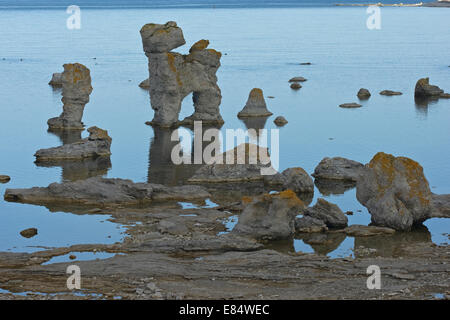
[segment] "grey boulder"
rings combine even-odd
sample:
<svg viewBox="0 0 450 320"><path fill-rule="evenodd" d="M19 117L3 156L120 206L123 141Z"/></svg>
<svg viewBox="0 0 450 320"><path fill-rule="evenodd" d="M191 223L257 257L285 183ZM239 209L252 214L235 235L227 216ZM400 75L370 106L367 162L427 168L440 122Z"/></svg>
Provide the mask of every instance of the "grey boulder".
<svg viewBox="0 0 450 320"><path fill-rule="evenodd" d="M306 208L303 214L305 216L307 216L323 221L327 227L332 228L345 228L348 223L348 218L337 205L330 203L323 199L319 198L315 206Z"/></svg>
<svg viewBox="0 0 450 320"><path fill-rule="evenodd" d="M327 157L322 159L315 169L312 175L314 178L319 179L337 180L352 181L356 182L361 174L362 174L365 168L363 164L352 160L340 157L335 157L331 158Z"/></svg>
<svg viewBox="0 0 450 320"><path fill-rule="evenodd" d="M262 89L257 88L253 88L250 93L246 104L242 110L238 114L238 118L253 117L264 117L272 115L272 114L267 108Z"/></svg>

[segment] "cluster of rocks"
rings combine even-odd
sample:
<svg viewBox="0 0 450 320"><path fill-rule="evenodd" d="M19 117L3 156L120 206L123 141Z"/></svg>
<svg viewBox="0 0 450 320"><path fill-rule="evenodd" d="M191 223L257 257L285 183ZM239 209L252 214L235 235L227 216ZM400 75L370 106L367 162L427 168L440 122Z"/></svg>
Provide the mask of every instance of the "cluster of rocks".
<svg viewBox="0 0 450 320"><path fill-rule="evenodd" d="M182 100L192 92L195 112L185 119L181 123L188 124L199 119L205 123L222 124L223 120L220 114L219 106L221 102L221 91L217 83L216 73L220 65L221 53L213 49L207 49L209 40L200 40L191 47L188 55L183 55L172 50L185 44L185 40L181 29L177 26L176 22L171 21L164 24L145 24L140 31L144 51L148 59L149 76L148 83L152 108L155 112L154 118L149 124L165 127L169 127L180 124L178 118L181 108Z"/></svg>

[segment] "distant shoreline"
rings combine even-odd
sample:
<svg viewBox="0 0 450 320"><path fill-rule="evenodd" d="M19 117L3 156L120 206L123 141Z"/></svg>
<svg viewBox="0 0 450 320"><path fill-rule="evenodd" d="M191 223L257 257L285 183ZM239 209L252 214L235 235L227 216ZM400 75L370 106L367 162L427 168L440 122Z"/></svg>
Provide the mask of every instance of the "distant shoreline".
<svg viewBox="0 0 450 320"><path fill-rule="evenodd" d="M450 8L450 1L437 1L433 2L428 2L424 3L422 2L414 4L408 4L400 3L394 4L372 3L351 4L339 3L335 4L335 6L342 6L363 7L367 6L392 7L446 7Z"/></svg>

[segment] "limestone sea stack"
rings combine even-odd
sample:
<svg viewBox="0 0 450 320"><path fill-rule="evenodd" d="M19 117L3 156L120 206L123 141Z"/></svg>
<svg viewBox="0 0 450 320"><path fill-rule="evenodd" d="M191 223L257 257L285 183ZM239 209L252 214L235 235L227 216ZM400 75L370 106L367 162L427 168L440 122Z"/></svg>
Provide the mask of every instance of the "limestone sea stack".
<svg viewBox="0 0 450 320"><path fill-rule="evenodd" d="M268 109L264 98L263 91L259 88L253 88L250 93L246 104L242 110L238 114L238 118L251 117L267 117L273 114Z"/></svg>
<svg viewBox="0 0 450 320"><path fill-rule="evenodd" d="M91 127L87 130L90 134L89 137L78 142L68 144L58 147L38 150L35 154L36 162L41 162L59 160L80 160L88 158L107 157L111 155L110 149L112 140L109 136L107 131L96 127Z"/></svg>
<svg viewBox="0 0 450 320"><path fill-rule="evenodd" d="M88 68L83 65L78 63L72 64L64 64L64 71L62 74L62 91L63 113L58 117L49 119L48 124L50 129L79 130L83 130L84 126L82 122L82 119L85 106L89 101L89 97L92 91L90 72Z"/></svg>
<svg viewBox="0 0 450 320"><path fill-rule="evenodd" d="M221 53L213 49L207 49L209 40L200 40L191 47L188 55L183 55L172 50L185 44L185 40L181 29L177 26L176 22L171 21L164 24L156 24L152 23L144 25L140 31L144 52L148 58L150 99L152 108L155 112L151 124L163 127L170 127L180 124L191 124L197 120L212 124L223 124L223 120L220 114L219 106L221 102L221 91L217 84L216 72L220 66ZM182 101L189 93L193 93L194 113L180 123L178 119Z"/></svg>
<svg viewBox="0 0 450 320"><path fill-rule="evenodd" d="M417 81L415 88L415 97L424 98L428 98L439 97L445 92L437 86L429 84L429 78L422 78Z"/></svg>

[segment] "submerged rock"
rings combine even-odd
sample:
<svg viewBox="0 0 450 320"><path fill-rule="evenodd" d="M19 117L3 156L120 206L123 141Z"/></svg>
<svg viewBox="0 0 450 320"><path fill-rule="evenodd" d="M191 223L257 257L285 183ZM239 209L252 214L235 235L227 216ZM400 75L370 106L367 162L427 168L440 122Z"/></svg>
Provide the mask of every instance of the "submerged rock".
<svg viewBox="0 0 450 320"><path fill-rule="evenodd" d="M69 160L102 157L106 157L111 155L110 148L112 140L108 135L107 131L101 129L96 127L91 127L87 130L90 134L89 137L78 142L63 145L63 146L39 150L35 153L36 161L38 162L58 160L69 159Z"/></svg>
<svg viewBox="0 0 450 320"><path fill-rule="evenodd" d="M210 194L202 187L190 185L191 186L168 187L156 184L140 183L135 183L130 180L101 178L96 177L73 182L53 183L46 187L36 187L28 189L6 189L4 197L5 201L36 204L50 204L55 203L81 205L90 205L101 206L109 204L130 204L128 205L148 203L155 201L189 201L210 198Z"/></svg>
<svg viewBox="0 0 450 320"><path fill-rule="evenodd" d="M365 100L369 99L371 95L368 89L362 88L358 91L357 96L360 100Z"/></svg>
<svg viewBox="0 0 450 320"><path fill-rule="evenodd" d="M418 97L428 98L429 97L438 97L445 92L437 86L429 84L429 78L422 78L417 81L415 88L415 96Z"/></svg>
<svg viewBox="0 0 450 320"><path fill-rule="evenodd" d="M0 183L8 183L11 179L9 176L5 175L0 175Z"/></svg>
<svg viewBox="0 0 450 320"><path fill-rule="evenodd" d="M345 104L340 104L339 107L344 108L358 108L362 107L362 105L355 103L343 103Z"/></svg>
<svg viewBox="0 0 450 320"><path fill-rule="evenodd" d="M61 87L62 85L62 73L53 73L52 78L48 84L54 87Z"/></svg>
<svg viewBox="0 0 450 320"><path fill-rule="evenodd" d="M402 92L395 91L389 90L384 90L380 92L380 95L391 96L398 95L402 95Z"/></svg>
<svg viewBox="0 0 450 320"><path fill-rule="evenodd" d="M144 52L148 58L149 80L151 105L155 112L154 117L151 124L163 127L169 127L179 124L178 119L181 108L182 100L192 92L195 112L185 119L180 123L189 124L196 120L200 120L206 123L222 124L223 120L220 114L219 106L221 102L221 91L217 84L216 72L220 66L221 53L213 49L207 49L209 40L200 40L191 47L188 55L170 51L186 43L181 29L177 26L176 22L171 21L164 24L145 24L140 31Z"/></svg>
<svg viewBox="0 0 450 320"><path fill-rule="evenodd" d="M238 118L245 117L267 117L273 114L267 109L266 103L264 99L263 91L258 88L253 88L250 93L246 104L242 110L238 114Z"/></svg>
<svg viewBox="0 0 450 320"><path fill-rule="evenodd" d="M271 240L288 238L294 234L295 230L295 217L304 206L303 202L291 190L287 190L280 193L274 194L266 194L252 198L245 198L246 205L239 218L239 220L232 232L234 234L243 235L257 239Z"/></svg>
<svg viewBox="0 0 450 320"><path fill-rule="evenodd" d="M328 229L326 225L322 220L318 219L309 216L305 216L303 217L297 217L295 220L295 228L296 232L301 233L314 233L327 231Z"/></svg>
<svg viewBox="0 0 450 320"><path fill-rule="evenodd" d="M28 229L23 230L19 233L24 237L27 238L31 238L38 234L38 230L35 228L30 228Z"/></svg>
<svg viewBox="0 0 450 320"><path fill-rule="evenodd" d="M362 163L344 158L340 157L336 157L330 158L327 157L321 160L321 161L315 169L312 176L318 179L339 180L352 181L356 182L362 173L364 169L364 165Z"/></svg>
<svg viewBox="0 0 450 320"><path fill-rule="evenodd" d="M278 116L274 121L274 123L278 126L283 126L287 124L289 122L282 116Z"/></svg>
<svg viewBox="0 0 450 320"><path fill-rule="evenodd" d="M50 129L63 129L68 130L72 129L81 130L85 127L82 122L82 118L85 106L89 101L89 96L92 91L90 72L83 64L76 63L74 64L64 64L64 71L62 74L62 91L63 113L58 117L49 119L48 124Z"/></svg>
<svg viewBox="0 0 450 320"><path fill-rule="evenodd" d="M427 180L424 175L422 167L417 162L405 157L395 157L392 155L381 152L376 154L367 166L357 184L357 198L360 203L367 207L371 215L373 224L406 231L410 230L414 224L419 224L429 218L434 217L450 216L446 214L446 207L445 200L447 196L437 196L432 194Z"/></svg>
<svg viewBox="0 0 450 320"><path fill-rule="evenodd" d="M352 225L342 230L344 232L349 236L356 237L363 237L380 235L387 234L391 234L395 233L395 230L391 228L381 227L372 226L356 225Z"/></svg>
<svg viewBox="0 0 450 320"><path fill-rule="evenodd" d="M308 207L304 212L304 216L308 216L322 221L326 224L327 227L332 228L343 228L347 226L348 222L348 218L337 205L330 203L322 198L318 198L316 205L312 207Z"/></svg>

